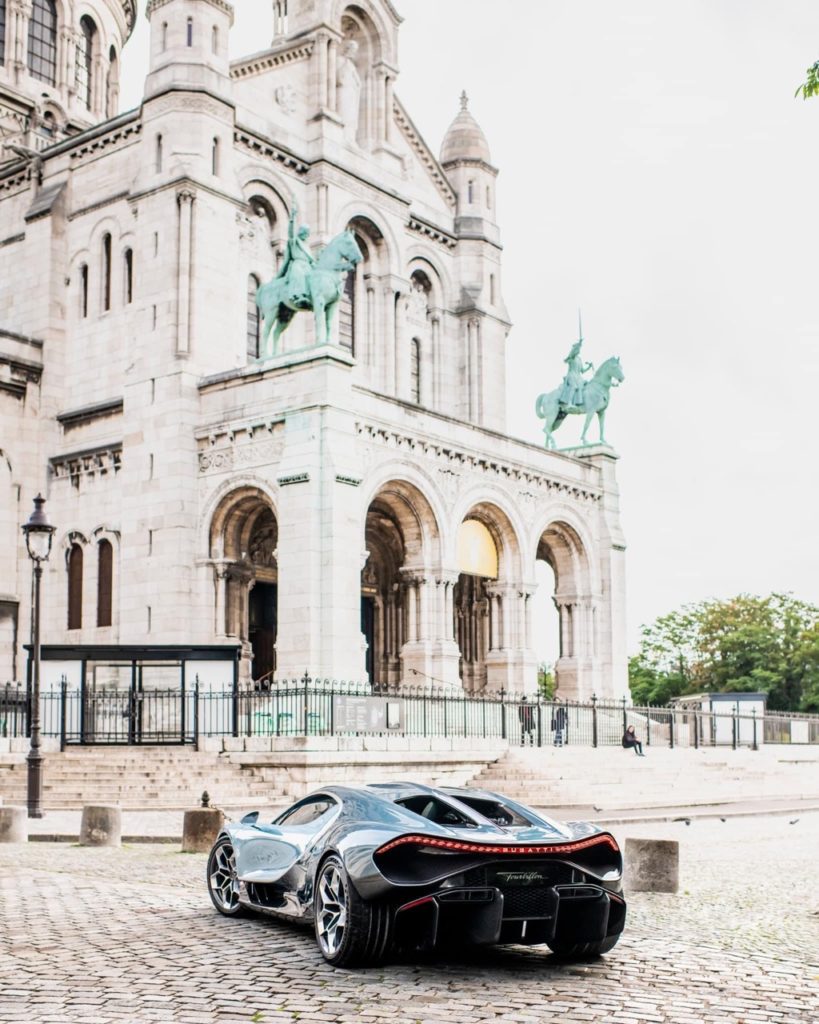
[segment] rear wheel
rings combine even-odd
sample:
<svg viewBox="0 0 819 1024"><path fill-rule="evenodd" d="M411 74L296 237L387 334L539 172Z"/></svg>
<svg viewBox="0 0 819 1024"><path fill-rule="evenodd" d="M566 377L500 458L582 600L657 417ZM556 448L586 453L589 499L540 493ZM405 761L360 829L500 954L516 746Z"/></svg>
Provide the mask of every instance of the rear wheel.
<svg viewBox="0 0 819 1024"><path fill-rule="evenodd" d="M556 941L548 943L550 949L558 958L569 960L588 960L593 959L611 950L616 944L620 936L616 935L608 937L602 941L582 943L563 943Z"/></svg>
<svg viewBox="0 0 819 1024"><path fill-rule="evenodd" d="M328 962L339 967L366 966L380 963L390 948L392 916L390 908L382 902L369 902L362 899L350 882L342 861L335 855L331 855L322 863L316 878L314 901L316 938L321 953Z"/></svg>
<svg viewBox="0 0 819 1024"><path fill-rule="evenodd" d="M223 836L216 843L210 853L207 866L207 878L209 894L216 909L224 915L233 917L242 915L246 909L238 902L239 886L235 862L235 852L229 837Z"/></svg>

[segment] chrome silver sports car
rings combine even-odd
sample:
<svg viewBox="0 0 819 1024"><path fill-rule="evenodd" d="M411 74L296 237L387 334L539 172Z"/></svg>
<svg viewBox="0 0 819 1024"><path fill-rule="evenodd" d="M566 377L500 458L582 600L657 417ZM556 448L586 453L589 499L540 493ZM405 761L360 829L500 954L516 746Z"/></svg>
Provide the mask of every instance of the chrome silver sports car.
<svg viewBox="0 0 819 1024"><path fill-rule="evenodd" d="M211 898L218 912L231 917L250 911L313 924L320 951L328 962L340 966L361 966L381 962L390 952L460 947L466 944L545 944L560 957L585 958L607 952L616 944L625 924L626 906L622 894L622 857L614 837L587 822L560 823L495 793L475 789L435 788L413 783L383 783L357 787L331 786L302 799L267 824L255 812L223 827L208 857L207 880Z"/></svg>

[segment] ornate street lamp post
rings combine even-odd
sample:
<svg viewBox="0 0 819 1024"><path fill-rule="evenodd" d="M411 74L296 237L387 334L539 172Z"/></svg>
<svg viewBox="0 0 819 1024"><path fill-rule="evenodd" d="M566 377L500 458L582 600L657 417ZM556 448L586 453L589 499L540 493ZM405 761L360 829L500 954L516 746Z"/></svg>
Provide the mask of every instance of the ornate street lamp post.
<svg viewBox="0 0 819 1024"><path fill-rule="evenodd" d="M43 509L46 500L39 494L34 500L34 508L28 520L22 527L25 537L28 554L33 563L32 650L32 673L30 727L30 748L27 757L27 792L28 818L43 818L42 801L43 783L41 743L40 738L40 585L42 574L42 563L46 561L50 554L55 527L50 524Z"/></svg>

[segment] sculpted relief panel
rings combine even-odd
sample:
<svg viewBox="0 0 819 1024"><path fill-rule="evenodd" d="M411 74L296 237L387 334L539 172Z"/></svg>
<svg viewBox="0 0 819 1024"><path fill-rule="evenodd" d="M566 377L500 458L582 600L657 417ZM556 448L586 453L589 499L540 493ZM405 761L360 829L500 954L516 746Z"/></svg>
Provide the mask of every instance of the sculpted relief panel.
<svg viewBox="0 0 819 1024"><path fill-rule="evenodd" d="M283 453L283 424L274 422L234 428L220 428L198 438L198 462L200 475L220 473L249 467L275 464L280 461Z"/></svg>
<svg viewBox="0 0 819 1024"><path fill-rule="evenodd" d="M547 499L561 498L566 501L581 503L587 508L600 500L601 495L598 490L535 472L528 468L494 459L485 455L463 451L422 438L409 436L392 429L359 422L356 429L360 440L364 442L363 457L364 466L368 470L382 462L392 461L403 453L407 462L418 464L435 480L444 498L451 504L467 486L481 480L502 485L519 506L525 519L531 521Z"/></svg>

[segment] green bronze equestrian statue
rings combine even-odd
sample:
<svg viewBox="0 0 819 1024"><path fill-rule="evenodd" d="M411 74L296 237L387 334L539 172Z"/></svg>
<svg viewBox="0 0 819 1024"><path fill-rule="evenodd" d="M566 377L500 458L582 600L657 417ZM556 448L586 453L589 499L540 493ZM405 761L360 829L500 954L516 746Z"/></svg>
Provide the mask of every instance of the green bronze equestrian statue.
<svg viewBox="0 0 819 1024"><path fill-rule="evenodd" d="M583 342L582 336L574 345L565 360L568 368L561 386L553 391L541 394L536 401L536 413L544 422L545 446L550 449L556 448L553 433L568 415L580 414L586 417L581 438L582 445L588 444L587 433L593 416L597 414L599 426L600 443L606 443L604 431L606 411L609 403L611 388L617 386L625 379L618 357L611 357L602 364L588 381L583 375L594 368L592 363L584 364L580 353Z"/></svg>
<svg viewBox="0 0 819 1024"><path fill-rule="evenodd" d="M289 221L287 249L283 263L275 278L258 289L256 301L264 319L260 360L277 354L280 337L298 311L312 310L315 318L316 345L324 344L332 339L334 313L343 294L345 274L354 269L363 258L351 229L343 230L315 257L308 246L309 228L303 225L296 231L297 208L293 206Z"/></svg>

